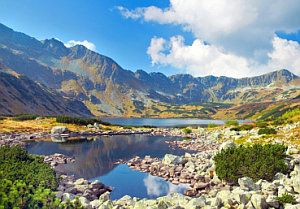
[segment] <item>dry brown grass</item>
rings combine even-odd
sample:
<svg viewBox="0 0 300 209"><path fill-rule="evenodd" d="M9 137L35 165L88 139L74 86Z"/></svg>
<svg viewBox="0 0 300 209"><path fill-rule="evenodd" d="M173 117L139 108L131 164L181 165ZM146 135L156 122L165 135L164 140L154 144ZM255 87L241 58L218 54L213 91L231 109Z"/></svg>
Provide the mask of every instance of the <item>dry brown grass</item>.
<svg viewBox="0 0 300 209"><path fill-rule="evenodd" d="M57 123L55 118L47 118L34 120L20 121L16 121L10 118L0 121L0 133L12 133L10 132L19 133L24 133L45 132L50 132L51 128L55 126L65 126L69 128L69 130L74 131L78 131L88 129L85 127L71 124L67 124Z"/></svg>
<svg viewBox="0 0 300 209"><path fill-rule="evenodd" d="M85 126L83 126L72 124L58 123L55 118L45 118L33 120L20 121L16 121L11 118L6 118L8 119L0 120L0 133L25 133L46 132L50 132L53 127L56 126L65 126L71 131L93 131ZM110 125L112 126L100 125L101 130L106 131L110 130L111 131L118 131L123 130L123 127Z"/></svg>

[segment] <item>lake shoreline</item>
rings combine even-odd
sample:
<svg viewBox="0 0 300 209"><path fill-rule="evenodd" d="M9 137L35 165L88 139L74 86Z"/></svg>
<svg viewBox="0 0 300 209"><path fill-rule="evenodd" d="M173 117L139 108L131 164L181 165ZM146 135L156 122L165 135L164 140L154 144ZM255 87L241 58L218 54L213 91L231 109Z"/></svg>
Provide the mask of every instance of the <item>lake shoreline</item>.
<svg viewBox="0 0 300 209"><path fill-rule="evenodd" d="M261 189L268 185L277 185L276 179L274 182L260 181L260 183L256 183L251 180L242 178L238 187L222 181L216 176L212 162L213 157L221 148L235 146L234 141L240 143L257 143L257 140L263 140L263 143L284 143L297 154L290 155L296 160L292 168L298 173L297 166L300 162L300 153L298 148L290 141L286 141L286 135L297 134L296 130L300 127L300 123L274 127L279 134L262 137L258 133L259 129L255 128L251 130L243 131L234 131L227 127L207 129L201 128L194 129L190 132L185 132L185 129L175 128L154 128L142 131L140 130L102 131L97 134L93 131L84 133L90 136L110 136L126 134L131 135L159 136L166 137L180 137L184 140L174 142L172 141L164 141L169 146L179 148L185 150L193 150L198 153L192 154L185 154L181 156L171 155L166 154L163 158L155 158L148 156L140 158L134 158L120 162L127 165L132 169L158 176L175 185L181 183L188 184L190 188L186 190L185 196L164 196L152 200L127 197L115 200L109 199L109 192L110 188L101 183L94 183L82 178L76 179L71 175L58 174L62 177L60 188L57 192L57 196L62 199L68 198L73 199L77 195L88 207L95 208L91 205L103 204L118 205L124 206L141 204L146 207L151 201L158 205L162 198L172 198L167 201L175 201L176 198L187 202L184 204L194 204L194 201L201 199L200 204L207 207L218 208L222 205L229 204L233 206L237 204L242 204L240 199L235 199L237 194L241 198L244 194L248 194L254 198L259 198L266 205L279 204L274 199L270 202L271 195L265 195L262 189L252 191L254 187L248 188L246 184L257 184ZM45 132L32 134L4 134L0 135L8 145L15 145L19 143L25 147L27 143L33 140L40 142L44 136L55 136ZM59 161L63 162L72 163L68 158L62 155ZM248 199L246 204L250 205L256 204L256 199ZM99 196L94 186L105 190ZM78 136L79 132L69 132L67 136ZM286 176L279 176L290 181L294 177ZM295 186L284 183L279 184L284 187ZM57 162L46 160L55 167ZM61 136L66 136L66 133L55 134ZM274 198L275 191L271 190ZM105 202L98 199L105 198ZM49 154L45 159L52 157ZM67 182L72 182L70 187ZM94 191L94 193L85 191ZM223 197L224 193L227 197Z"/></svg>

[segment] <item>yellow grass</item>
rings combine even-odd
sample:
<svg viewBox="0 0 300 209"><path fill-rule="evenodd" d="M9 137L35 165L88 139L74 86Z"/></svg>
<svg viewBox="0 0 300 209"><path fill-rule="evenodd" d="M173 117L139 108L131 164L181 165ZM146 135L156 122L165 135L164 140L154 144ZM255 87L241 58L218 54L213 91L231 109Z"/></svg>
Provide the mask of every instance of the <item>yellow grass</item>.
<svg viewBox="0 0 300 209"><path fill-rule="evenodd" d="M50 132L51 128L55 126L64 126L68 127L69 130L74 131L86 130L87 129L85 126L81 126L70 124L57 123L55 118L49 118L33 120L21 121L17 121L13 120L10 118L0 121L0 133L12 133L10 132L19 133L23 133L44 132Z"/></svg>
<svg viewBox="0 0 300 209"><path fill-rule="evenodd" d="M55 118L44 118L35 120L17 121L14 120L10 118L8 118L4 120L0 120L0 133L24 133L45 132L50 132L53 127L56 126L65 126L71 131L93 131L93 130L86 127L87 126L83 126L72 124L58 123ZM106 131L118 131L123 130L123 127L110 125L111 126L104 125L100 125L101 130ZM133 130L136 128L132 128Z"/></svg>

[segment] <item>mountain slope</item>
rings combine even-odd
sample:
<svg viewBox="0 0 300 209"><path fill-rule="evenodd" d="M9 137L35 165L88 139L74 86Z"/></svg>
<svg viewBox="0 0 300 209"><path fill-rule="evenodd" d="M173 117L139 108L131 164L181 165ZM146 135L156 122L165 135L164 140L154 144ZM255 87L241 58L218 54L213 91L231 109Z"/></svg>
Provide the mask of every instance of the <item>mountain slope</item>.
<svg viewBox="0 0 300 209"><path fill-rule="evenodd" d="M0 113L3 115L17 114L26 113L30 113L44 115L57 115L62 114L66 115L83 116L91 116L90 112L81 102L69 100L64 98L56 92L50 90L44 86L40 85L36 83L24 76L20 75L13 75L2 71L0 74Z"/></svg>
<svg viewBox="0 0 300 209"><path fill-rule="evenodd" d="M157 116L164 111L168 111L174 106L181 106L182 111L189 111L194 108L186 105L196 104L200 106L192 111L197 111L204 107L202 103L212 102L216 103L241 104L246 103L279 101L296 97L300 92L300 78L287 70L281 70L255 77L238 79L221 76L194 77L186 74L167 76L161 73L148 73L142 70L134 72L124 69L112 59L92 51L83 46L79 45L69 48L65 47L63 43L55 39L49 39L40 41L25 34L14 31L0 23L0 62L14 71L27 76L31 79L59 92L64 96L81 101L96 115L115 116ZM204 108L200 115L208 114L216 110Z"/></svg>

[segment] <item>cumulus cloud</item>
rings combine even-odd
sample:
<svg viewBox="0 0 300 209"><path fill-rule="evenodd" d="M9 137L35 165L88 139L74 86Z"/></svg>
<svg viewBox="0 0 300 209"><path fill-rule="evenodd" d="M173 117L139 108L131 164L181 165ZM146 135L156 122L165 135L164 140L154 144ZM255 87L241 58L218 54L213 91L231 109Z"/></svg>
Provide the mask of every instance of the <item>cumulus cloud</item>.
<svg viewBox="0 0 300 209"><path fill-rule="evenodd" d="M95 44L86 40L80 41L75 40L71 40L66 43L65 44L66 47L72 47L76 45L82 45L89 49L93 51L96 51L96 47Z"/></svg>
<svg viewBox="0 0 300 209"><path fill-rule="evenodd" d="M300 75L300 46L298 42L279 38L275 37L272 42L273 44L273 49L268 55L270 59L268 64L268 68L277 69L284 68L289 69L296 73L298 75Z"/></svg>
<svg viewBox="0 0 300 209"><path fill-rule="evenodd" d="M144 183L144 184L147 189L147 194L155 197L163 195L167 195L173 193L181 193L187 189L188 187L188 186L184 184L174 185L169 182L165 182L162 178L150 175L149 175L143 179Z"/></svg>
<svg viewBox="0 0 300 209"><path fill-rule="evenodd" d="M272 51L268 55L268 59L267 64L261 64L255 60L247 58L231 53L227 52L222 48L212 45L206 44L203 40L197 39L190 45L185 45L183 36L174 36L168 41L162 38L152 38L150 45L148 48L147 53L151 58L153 65L169 65L181 69L186 69L187 72L195 76L201 76L212 75L221 76L240 77L251 76L284 68L286 68L297 74L300 74L300 46L297 42L285 40L275 36L272 41L273 47Z"/></svg>
<svg viewBox="0 0 300 209"><path fill-rule="evenodd" d="M154 64L158 58L160 63L168 63L172 56L179 55L177 48L191 52L193 57L184 56L185 63L178 62L174 65L182 68L184 65L194 73L196 66L194 64L202 64L196 68L205 69L219 64L217 74L235 75L235 72L246 75L249 72L254 70L250 67L262 63L266 63L274 59L273 66L283 66L279 63L275 64L275 53L271 50L276 50L274 39L276 31L294 32L300 29L300 18L299 14L300 8L299 0L254 0L250 1L246 0L212 0L208 1L190 0L170 0L168 8L161 8L153 6L137 8L133 10L129 10L123 7L118 7L119 11L125 18L140 19L146 22L155 22L161 24L166 24L179 25L184 31L189 31L194 35L195 39L191 46L185 46L180 38L171 38L169 44L173 50L166 56L160 56L165 54L158 54L152 53L149 50L156 50L165 45L165 41L154 37L148 50ZM200 55L195 55L195 53L201 51ZM277 61L284 61L276 57ZM293 43L289 42L286 44L290 45ZM209 45L204 44L205 40ZM227 72L230 68L232 72ZM282 45L286 50L289 50Z"/></svg>

